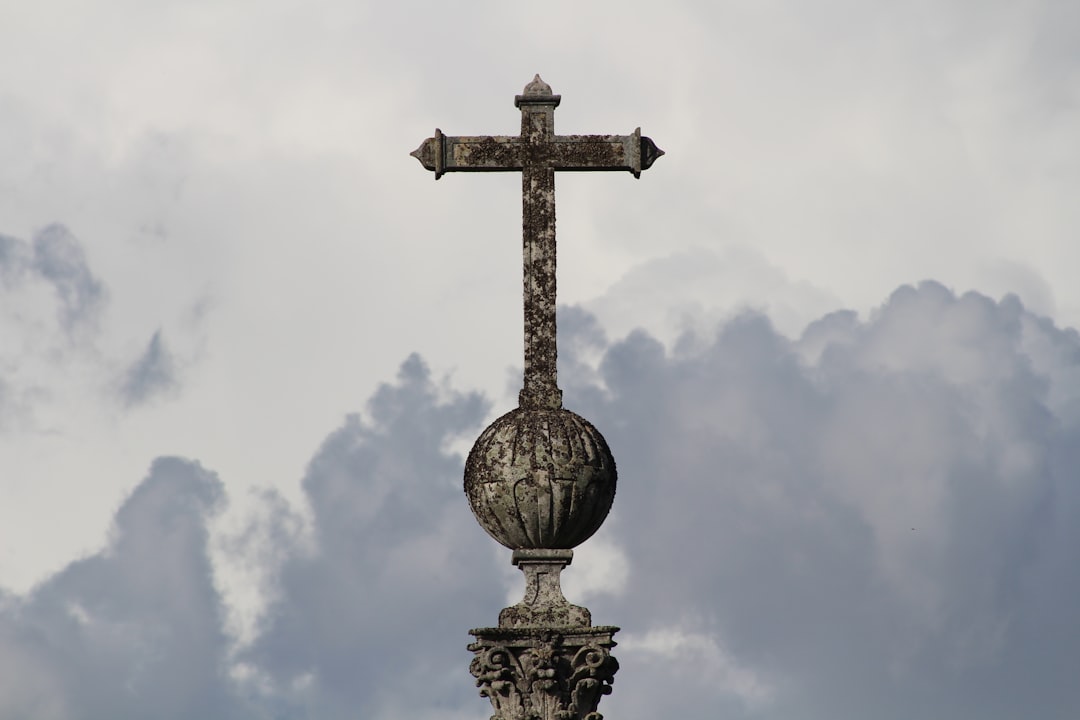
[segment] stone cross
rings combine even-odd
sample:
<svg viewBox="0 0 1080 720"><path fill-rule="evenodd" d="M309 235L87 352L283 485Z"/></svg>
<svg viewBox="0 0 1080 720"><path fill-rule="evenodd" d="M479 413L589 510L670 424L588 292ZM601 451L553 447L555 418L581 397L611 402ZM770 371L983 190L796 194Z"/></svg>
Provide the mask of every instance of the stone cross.
<svg viewBox="0 0 1080 720"><path fill-rule="evenodd" d="M412 153L438 179L446 172L483 172L520 171L522 175L523 201L523 234L525 362L523 388L519 395L519 407L531 409L562 408L562 395L557 385L556 368L556 258L554 181L555 171L602 171L627 170L637 177L664 153L647 137L642 137L638 127L631 135L555 135L553 114L561 98L537 75L514 100L522 115L520 136L446 136L438 129Z"/></svg>
<svg viewBox="0 0 1080 720"><path fill-rule="evenodd" d="M520 136L446 136L438 129L412 153L437 179L449 171L518 171L522 172L525 357L524 385L516 408L496 419L477 439L465 463L464 489L477 521L496 541L513 550L512 561L526 575L523 601L500 611L498 627L471 629L477 641L468 645L474 656L470 669L482 696L489 698L495 711L492 720L603 720L597 709L601 697L609 692L619 664L611 654L617 626L593 626L589 609L570 604L561 592L560 573L572 560L573 549L597 531L611 508L617 481L615 462L603 436L589 421L564 408L556 379L556 267L554 171L628 170L637 177L663 153L637 129L630 135L554 135L553 111L561 99L537 76L514 101L523 113Z"/></svg>

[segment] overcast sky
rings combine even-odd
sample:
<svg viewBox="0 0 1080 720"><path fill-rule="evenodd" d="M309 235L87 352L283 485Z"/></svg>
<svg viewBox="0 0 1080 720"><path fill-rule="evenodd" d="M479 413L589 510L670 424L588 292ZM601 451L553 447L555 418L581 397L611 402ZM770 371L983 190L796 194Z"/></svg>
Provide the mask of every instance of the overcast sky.
<svg viewBox="0 0 1080 720"><path fill-rule="evenodd" d="M495 624L499 608L521 596L520 575L472 519L460 487L464 453L486 423L515 404L521 369L520 178L512 174L449 175L438 182L407 154L432 134L516 134L520 119L512 99L538 71L562 98L555 124L560 133L628 133L638 126L668 153L643 175L574 173L557 177L561 380L567 406L590 418L607 437L620 468L619 492L607 525L578 552L563 581L570 600L589 605L598 623L621 625L615 692L599 708L610 718L1075 718L1080 710L1080 483L1080 4L1047 0L864 2L475 3L0 1L0 675L0 718L481 718L491 713L468 674L467 628Z"/></svg>

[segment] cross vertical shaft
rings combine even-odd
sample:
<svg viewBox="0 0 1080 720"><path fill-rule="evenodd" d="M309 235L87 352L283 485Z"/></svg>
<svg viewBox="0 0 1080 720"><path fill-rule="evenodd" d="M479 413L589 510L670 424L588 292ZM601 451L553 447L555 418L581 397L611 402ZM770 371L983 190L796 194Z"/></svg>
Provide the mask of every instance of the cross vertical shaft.
<svg viewBox="0 0 1080 720"><path fill-rule="evenodd" d="M522 170L524 330L525 338L523 387L519 395L519 407L532 409L545 408L556 409L562 407L562 394L557 384L556 267L555 210L555 169L546 156L546 147L554 136L554 108L559 104L560 96L545 94L528 94L516 97L515 103L522 110L521 137L524 142L524 161Z"/></svg>

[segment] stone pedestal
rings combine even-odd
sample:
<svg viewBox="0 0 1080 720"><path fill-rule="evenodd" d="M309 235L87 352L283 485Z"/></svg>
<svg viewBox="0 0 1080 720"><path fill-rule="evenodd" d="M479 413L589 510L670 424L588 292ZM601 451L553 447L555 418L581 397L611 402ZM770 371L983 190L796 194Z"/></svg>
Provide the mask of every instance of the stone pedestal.
<svg viewBox="0 0 1080 720"><path fill-rule="evenodd" d="M571 563L574 551L566 549L521 549L513 551L512 562L521 569L525 577L525 593L522 602L503 609L499 616L499 627L590 627L591 615L588 609L568 602L562 594L560 576L562 569Z"/></svg>

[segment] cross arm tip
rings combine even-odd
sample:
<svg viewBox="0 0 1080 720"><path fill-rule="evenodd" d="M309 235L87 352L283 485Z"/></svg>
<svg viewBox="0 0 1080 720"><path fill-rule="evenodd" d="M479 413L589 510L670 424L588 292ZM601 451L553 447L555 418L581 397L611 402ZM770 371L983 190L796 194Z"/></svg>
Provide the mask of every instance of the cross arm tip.
<svg viewBox="0 0 1080 720"><path fill-rule="evenodd" d="M442 143L443 135L441 131L437 128L434 136L424 140L417 149L411 152L410 156L415 157L425 169L436 172L436 180L443 174L441 166L442 162Z"/></svg>
<svg viewBox="0 0 1080 720"><path fill-rule="evenodd" d="M655 161L666 153L654 143L650 137L641 136L641 170L649 169Z"/></svg>

